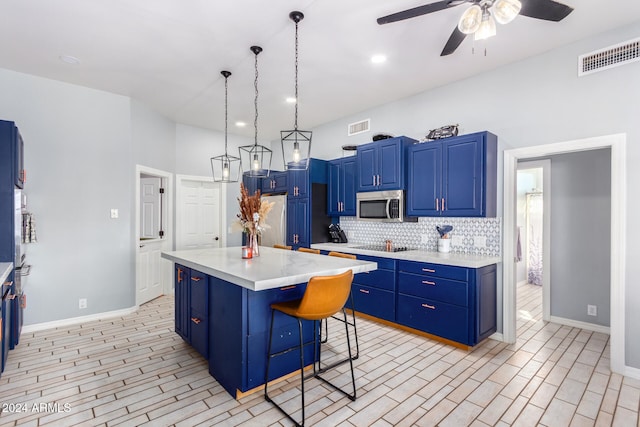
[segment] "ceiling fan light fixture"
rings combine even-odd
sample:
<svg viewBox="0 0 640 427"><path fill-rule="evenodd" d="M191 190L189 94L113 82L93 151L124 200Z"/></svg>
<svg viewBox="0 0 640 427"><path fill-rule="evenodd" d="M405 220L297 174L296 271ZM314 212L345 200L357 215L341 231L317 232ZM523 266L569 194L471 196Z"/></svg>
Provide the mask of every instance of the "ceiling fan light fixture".
<svg viewBox="0 0 640 427"><path fill-rule="evenodd" d="M506 24L512 21L519 13L521 9L522 5L519 0L497 0L492 7L492 11L496 21L501 24Z"/></svg>
<svg viewBox="0 0 640 427"><path fill-rule="evenodd" d="M462 33L467 34L472 34L476 32L479 28L481 24L483 16L482 8L478 5L474 4L465 11L461 17L458 24L458 28Z"/></svg>
<svg viewBox="0 0 640 427"><path fill-rule="evenodd" d="M478 29L474 34L474 41L483 40L496 35L496 26L495 21L490 12L485 8L483 11L482 20Z"/></svg>

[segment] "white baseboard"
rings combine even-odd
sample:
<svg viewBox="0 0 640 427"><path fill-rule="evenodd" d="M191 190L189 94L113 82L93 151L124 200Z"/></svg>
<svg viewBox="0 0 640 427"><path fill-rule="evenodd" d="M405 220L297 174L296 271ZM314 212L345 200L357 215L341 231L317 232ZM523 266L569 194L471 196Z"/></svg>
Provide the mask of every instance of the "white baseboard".
<svg viewBox="0 0 640 427"><path fill-rule="evenodd" d="M640 380L640 369L627 366L625 366L624 369L623 375L634 379Z"/></svg>
<svg viewBox="0 0 640 427"><path fill-rule="evenodd" d="M610 327L595 324L563 318L555 316L550 316L549 321L555 323L587 330L606 334L610 336Z"/></svg>
<svg viewBox="0 0 640 427"><path fill-rule="evenodd" d="M495 333L488 337L490 339L496 340L497 341L504 342L504 337L502 333L498 332Z"/></svg>
<svg viewBox="0 0 640 427"><path fill-rule="evenodd" d="M130 314L136 311L140 307L136 305L130 308L94 314L90 315L47 322L22 326L22 333L28 333L60 327L70 326L96 320L102 320L115 317L119 317Z"/></svg>

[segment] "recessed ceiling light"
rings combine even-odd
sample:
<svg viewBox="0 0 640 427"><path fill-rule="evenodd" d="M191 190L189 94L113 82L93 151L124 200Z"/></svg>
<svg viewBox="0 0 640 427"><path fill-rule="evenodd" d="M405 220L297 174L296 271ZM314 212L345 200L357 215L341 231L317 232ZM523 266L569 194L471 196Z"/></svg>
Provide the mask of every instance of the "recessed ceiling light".
<svg viewBox="0 0 640 427"><path fill-rule="evenodd" d="M63 55L59 56L59 58L62 62L73 65L76 65L80 63L80 60L76 57L69 55Z"/></svg>
<svg viewBox="0 0 640 427"><path fill-rule="evenodd" d="M378 64L386 62L387 58L385 55L380 54L376 54L371 57L371 62L375 64Z"/></svg>
<svg viewBox="0 0 640 427"><path fill-rule="evenodd" d="M294 103L296 102L296 98L294 97L287 97L286 100L287 103Z"/></svg>
<svg viewBox="0 0 640 427"><path fill-rule="evenodd" d="M246 126L246 122L239 121L235 122L235 124L237 127L244 127Z"/></svg>

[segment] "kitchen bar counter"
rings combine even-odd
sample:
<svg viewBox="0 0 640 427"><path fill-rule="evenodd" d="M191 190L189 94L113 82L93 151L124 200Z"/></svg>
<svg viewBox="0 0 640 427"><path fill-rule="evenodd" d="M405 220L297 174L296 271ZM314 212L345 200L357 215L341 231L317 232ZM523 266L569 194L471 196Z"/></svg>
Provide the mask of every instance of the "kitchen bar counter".
<svg viewBox="0 0 640 427"><path fill-rule="evenodd" d="M351 269L355 274L375 270L378 266L373 262L352 260L340 258L329 258L312 254L260 246L260 257L252 259L241 259L241 247L234 247L166 252L162 252L162 257L209 275L243 287L253 291L258 291L278 288L282 286L306 283L312 276L322 276L339 274Z"/></svg>
<svg viewBox="0 0 640 427"><path fill-rule="evenodd" d="M374 256L379 257L430 263L470 268L479 268L503 262L500 257L493 257L485 256L435 252L416 250L412 250L397 252L391 252L371 250L359 248L365 244L349 243L322 243L320 244L312 244L311 248L329 251L337 251L347 253Z"/></svg>
<svg viewBox="0 0 640 427"><path fill-rule="evenodd" d="M333 275L352 270L355 274L377 270L377 262L339 258L260 246L260 256L252 259L242 259L240 247L222 248L163 252L161 257L175 262L175 331L209 361L209 372L225 389L228 393L237 398L262 388L265 381L266 358L271 318L271 304L301 298L311 277ZM296 344L299 338L299 326L295 319L279 314L274 321L273 349L282 350ZM273 360L270 371L270 382L300 369L300 353L293 351L281 355ZM310 365L314 359L313 346L307 346L304 351L305 365ZM310 321L305 321L304 333L305 341L313 340L313 329Z"/></svg>

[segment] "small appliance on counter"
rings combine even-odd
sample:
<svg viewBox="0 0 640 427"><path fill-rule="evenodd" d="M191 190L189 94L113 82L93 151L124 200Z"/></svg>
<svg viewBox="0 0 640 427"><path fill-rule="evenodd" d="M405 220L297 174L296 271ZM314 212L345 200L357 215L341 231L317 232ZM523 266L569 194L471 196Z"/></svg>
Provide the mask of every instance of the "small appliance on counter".
<svg viewBox="0 0 640 427"><path fill-rule="evenodd" d="M334 243L348 243L348 241L345 233L340 227L338 224L330 224L329 227L329 234L331 238L331 242Z"/></svg>

